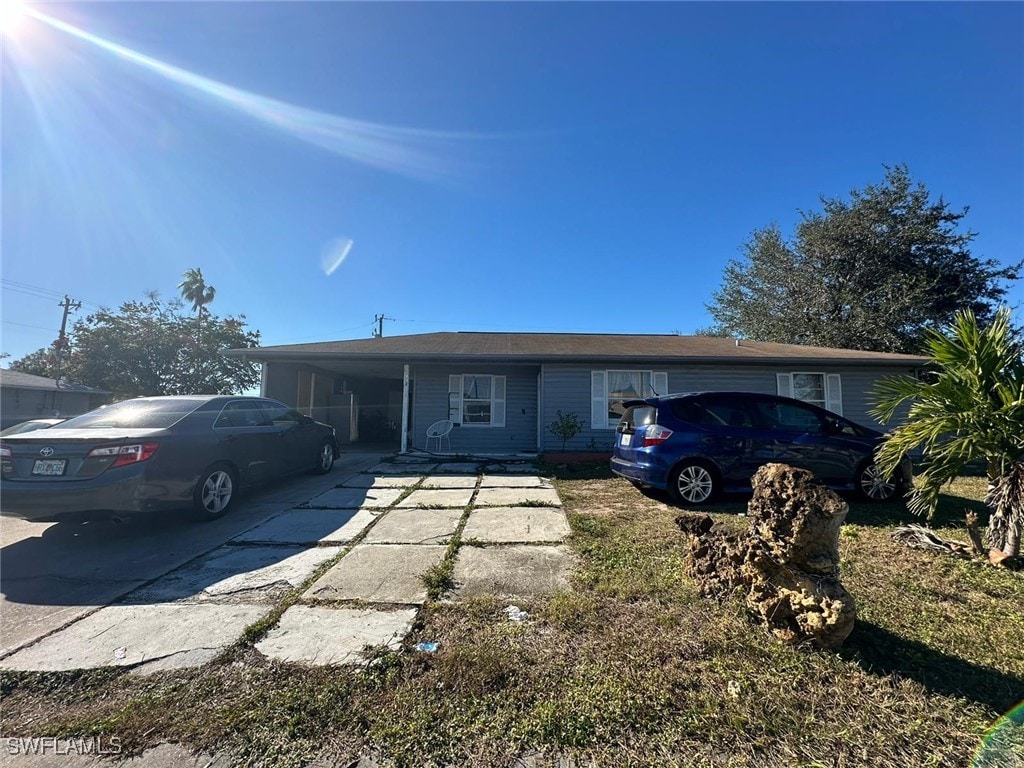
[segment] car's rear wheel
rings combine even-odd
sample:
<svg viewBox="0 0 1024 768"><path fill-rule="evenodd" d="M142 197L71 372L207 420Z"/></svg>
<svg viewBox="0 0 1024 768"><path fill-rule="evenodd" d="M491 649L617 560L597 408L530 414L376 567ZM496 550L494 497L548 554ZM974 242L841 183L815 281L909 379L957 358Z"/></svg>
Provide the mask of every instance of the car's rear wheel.
<svg viewBox="0 0 1024 768"><path fill-rule="evenodd" d="M857 490L860 496L870 502L887 502L892 500L898 495L899 485L895 478L885 476L874 462L869 462L859 470L857 478Z"/></svg>
<svg viewBox="0 0 1024 768"><path fill-rule="evenodd" d="M227 513L231 506L234 496L235 488L237 484L235 473L229 465L223 464L214 464L204 472L196 486L193 497L193 511L200 520L209 520L216 519Z"/></svg>
<svg viewBox="0 0 1024 768"><path fill-rule="evenodd" d="M330 440L324 440L319 446L316 463L313 470L317 474L327 474L332 468L335 461L334 447Z"/></svg>
<svg viewBox="0 0 1024 768"><path fill-rule="evenodd" d="M704 462L696 460L687 460L676 466L672 471L669 478L668 490L673 500L684 506L696 506L712 500L720 493L720 482L716 473L713 468Z"/></svg>

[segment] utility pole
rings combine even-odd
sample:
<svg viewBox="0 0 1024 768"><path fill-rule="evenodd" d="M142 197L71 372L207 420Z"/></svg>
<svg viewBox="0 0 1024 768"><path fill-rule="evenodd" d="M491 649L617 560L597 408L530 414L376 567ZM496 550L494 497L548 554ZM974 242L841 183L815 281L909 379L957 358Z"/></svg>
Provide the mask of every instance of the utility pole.
<svg viewBox="0 0 1024 768"><path fill-rule="evenodd" d="M374 316L374 322L377 323L377 329L372 332L372 337L377 338L383 337L383 320L393 320L395 319L385 317L384 314L379 314Z"/></svg>
<svg viewBox="0 0 1024 768"><path fill-rule="evenodd" d="M56 343L56 373L55 378L59 383L63 354L68 344L66 333L66 328L69 314L72 310L76 310L80 309L82 305L80 301L74 302L65 294L64 301L56 306L63 307L63 315L59 337Z"/></svg>

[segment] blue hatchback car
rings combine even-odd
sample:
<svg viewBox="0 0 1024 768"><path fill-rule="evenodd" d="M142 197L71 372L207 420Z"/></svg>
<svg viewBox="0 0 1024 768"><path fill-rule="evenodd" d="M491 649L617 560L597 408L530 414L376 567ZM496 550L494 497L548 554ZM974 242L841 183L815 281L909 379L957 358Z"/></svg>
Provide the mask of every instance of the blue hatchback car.
<svg viewBox="0 0 1024 768"><path fill-rule="evenodd" d="M765 463L778 462L809 470L834 489L858 492L864 499L884 503L909 490L912 480L910 460L905 458L896 477L884 477L875 466L874 453L884 436L816 406L785 397L743 392L700 392L639 399L624 402L625 412L617 427L611 470L634 484L667 491L678 504L693 506L708 502L723 492L750 491L752 474Z"/></svg>

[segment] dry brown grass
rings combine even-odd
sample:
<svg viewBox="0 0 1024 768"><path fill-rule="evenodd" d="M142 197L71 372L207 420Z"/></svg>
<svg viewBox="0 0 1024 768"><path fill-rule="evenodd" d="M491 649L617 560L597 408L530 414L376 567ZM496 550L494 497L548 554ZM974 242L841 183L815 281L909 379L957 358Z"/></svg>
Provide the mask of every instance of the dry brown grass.
<svg viewBox="0 0 1024 768"><path fill-rule="evenodd" d="M858 603L859 623L841 653L812 652L783 646L748 621L738 601L721 604L700 599L684 571L688 549L673 522L678 510L596 470L556 480L571 522L579 563L573 591L518 604L532 614L525 624L510 623L495 599L428 603L407 646L424 639L442 643L437 654L381 653L365 672L336 669L310 670L268 662L244 644L219 663L198 671L141 678L109 672L69 675L3 675L3 731L12 735L117 734L136 750L159 740L176 740L197 748L231 749L240 763L295 765L324 750L352 758L364 749L377 750L401 765L510 765L514 755L571 756L581 764L617 766L968 766L986 729L1024 695L1024 580L1017 574L902 548L890 540L891 529L906 516L898 506L853 505L842 535L842 578ZM963 480L946 497L942 534L967 539L954 520L984 492L983 481ZM1004 730L997 764L1024 766L1024 740L1021 726ZM732 499L712 510L717 520L742 527L744 499Z"/></svg>

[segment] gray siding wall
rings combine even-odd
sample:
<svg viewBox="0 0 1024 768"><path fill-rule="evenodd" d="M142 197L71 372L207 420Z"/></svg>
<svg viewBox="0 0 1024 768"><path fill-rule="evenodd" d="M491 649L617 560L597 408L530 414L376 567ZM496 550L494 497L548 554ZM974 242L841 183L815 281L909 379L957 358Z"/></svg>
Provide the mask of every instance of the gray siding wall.
<svg viewBox="0 0 1024 768"><path fill-rule="evenodd" d="M878 379L894 375L911 373L907 367L883 367L857 368L820 366L801 363L794 366L770 366L702 365L686 366L646 365L637 367L658 371L667 371L670 393L713 390L744 391L777 394L776 374L799 372L841 374L843 416L864 426L884 430L885 426L878 423L867 413L872 406L870 392ZM544 364L542 368L542 451L561 451L561 442L546 427L555 420L559 409L563 414L574 412L584 421L585 429L567 444L566 449L572 451L610 451L615 433L610 429L592 429L591 424L591 370L628 368L620 363L613 366ZM894 422L898 424L902 417L899 413Z"/></svg>
<svg viewBox="0 0 1024 768"><path fill-rule="evenodd" d="M84 392L40 390L24 388L4 387L0 390L0 430L24 421L41 418L68 418L90 411L110 401L109 395Z"/></svg>
<svg viewBox="0 0 1024 768"><path fill-rule="evenodd" d="M264 364L266 368L266 390L263 394L267 397L278 400L292 407L297 407L298 381L298 373L300 366L293 364L269 362Z"/></svg>
<svg viewBox="0 0 1024 768"><path fill-rule="evenodd" d="M455 427L450 434L451 450L458 453L506 453L537 450L537 378L540 366L498 366L485 364L460 366L413 366L413 423L409 436L410 448L426 449L425 431L434 421L448 419L448 375L468 374L499 375L506 377L506 414L505 427L489 427L467 426ZM436 442L431 440L431 451L436 451Z"/></svg>

